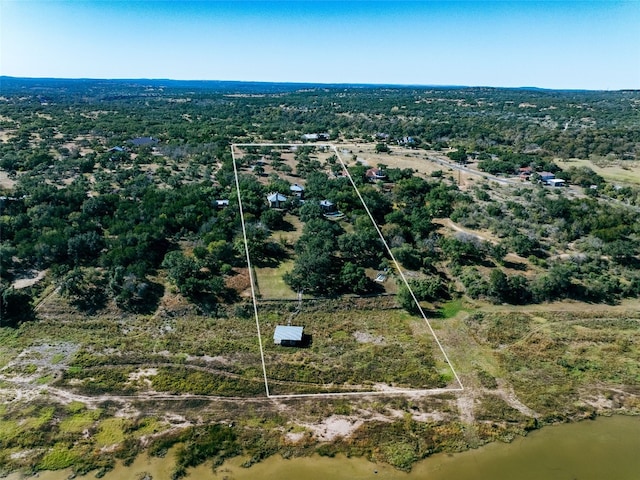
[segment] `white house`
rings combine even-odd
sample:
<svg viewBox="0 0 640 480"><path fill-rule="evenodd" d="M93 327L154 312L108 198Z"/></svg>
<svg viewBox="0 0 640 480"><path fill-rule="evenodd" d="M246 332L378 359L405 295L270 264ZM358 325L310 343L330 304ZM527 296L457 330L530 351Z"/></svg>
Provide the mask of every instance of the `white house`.
<svg viewBox="0 0 640 480"><path fill-rule="evenodd" d="M286 203L287 197L277 192L271 192L267 197L267 199L271 208L282 208L282 207L285 201Z"/></svg>
<svg viewBox="0 0 640 480"><path fill-rule="evenodd" d="M540 179L543 183L548 184L549 181L555 179L555 175L552 173L543 171L539 173Z"/></svg>
<svg viewBox="0 0 640 480"><path fill-rule="evenodd" d="M550 179L546 182L549 186L554 187L562 187L566 186L566 184L565 180L561 179L557 179L553 178L554 179Z"/></svg>
<svg viewBox="0 0 640 480"><path fill-rule="evenodd" d="M300 198L303 198L305 187L296 183L290 187L290 190L292 194Z"/></svg>

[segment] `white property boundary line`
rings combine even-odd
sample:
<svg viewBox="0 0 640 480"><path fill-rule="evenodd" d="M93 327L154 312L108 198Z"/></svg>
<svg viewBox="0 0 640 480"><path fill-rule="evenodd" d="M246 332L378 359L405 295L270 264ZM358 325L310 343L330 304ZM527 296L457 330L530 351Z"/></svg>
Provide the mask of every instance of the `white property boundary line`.
<svg viewBox="0 0 640 480"><path fill-rule="evenodd" d="M269 391L264 352L261 336L256 294L254 284L255 279L253 273L246 233L235 153L235 147L258 147L262 146L277 147L293 147L303 146L307 144L275 143L237 143L230 146L234 170L236 187L242 225L243 236L251 286L251 292L259 344L266 394L268 398L278 399L283 398L328 397L373 395L386 395L403 394L407 395L444 393L449 392L464 392L464 387L459 377L426 315L421 307L402 270L380 230L358 189L335 145L331 144L311 144L316 147L323 147L332 149L342 166L343 170L357 194L396 268L419 310L423 319L436 342L445 360L452 372L460 388L418 389L409 389L391 388L383 390L367 391L335 392L300 394L287 394L271 395Z"/></svg>
<svg viewBox="0 0 640 480"><path fill-rule="evenodd" d="M452 371L457 381L460 386L460 390L464 390L464 388L444 349L424 312L421 307L402 270L380 230L363 198L360 193L337 149L334 145L330 145L336 155L356 192L369 216L384 245L404 283L410 293L431 333L440 349L445 359Z"/></svg>
<svg viewBox="0 0 640 480"><path fill-rule="evenodd" d="M254 309L254 315L256 323L262 366L263 374L265 385L266 396L270 397L265 361L260 329L255 290L253 272L250 257L243 212L238 173L237 169L234 149L234 145L232 143L231 148L235 180L241 220L243 236L250 281L250 286Z"/></svg>

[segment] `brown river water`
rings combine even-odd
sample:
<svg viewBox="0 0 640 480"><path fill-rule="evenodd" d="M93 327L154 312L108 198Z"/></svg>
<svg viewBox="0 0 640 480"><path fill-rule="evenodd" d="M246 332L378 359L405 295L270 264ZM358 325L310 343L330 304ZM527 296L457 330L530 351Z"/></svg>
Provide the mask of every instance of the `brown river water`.
<svg viewBox="0 0 640 480"><path fill-rule="evenodd" d="M640 417L613 416L590 421L546 427L508 444L494 443L481 448L451 455L437 454L415 465L413 470L407 474L385 465L374 464L364 459L350 459L340 456L329 458L316 456L286 460L277 455L249 468L241 468L242 459L233 459L213 472L210 465L203 465L191 471L187 479L196 480L246 480L250 479L307 480L333 479L338 480L382 479L387 480L624 480L640 480ZM165 459L150 458L142 454L129 468L119 465L102 478L106 480L140 480L146 471L155 480L169 480L172 467L172 458L170 453ZM38 480L67 480L70 470L52 472L40 472ZM25 478L18 474L12 474L7 479L16 480ZM90 474L82 478L89 480L95 477Z"/></svg>

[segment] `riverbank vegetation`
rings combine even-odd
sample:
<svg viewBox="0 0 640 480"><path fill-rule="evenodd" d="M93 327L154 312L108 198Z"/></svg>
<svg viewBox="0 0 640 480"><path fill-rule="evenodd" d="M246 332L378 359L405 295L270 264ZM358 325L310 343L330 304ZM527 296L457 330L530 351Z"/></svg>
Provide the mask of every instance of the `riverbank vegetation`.
<svg viewBox="0 0 640 480"><path fill-rule="evenodd" d="M409 469L412 463L438 451L458 451L494 440L506 441L544 425L617 412L640 413L638 316L632 305L627 308L603 307L592 313L575 311L575 304L511 312L488 305L475 305L474 313L433 320L434 326L460 373L466 392L336 398L294 398L275 401L264 398L264 384L249 385L243 378L260 378L256 355L230 348L225 356L210 356L213 334L206 334L207 317L194 317L177 327L189 348L176 346L172 330L159 333L159 324L147 321L128 321L129 329L115 334L110 322L79 317L62 322L46 321L24 323L16 330L3 330L2 385L5 402L1 413L2 471L73 467L78 473L111 469L117 460L128 462L143 451L159 456L175 445L181 445L176 462L176 476L198 463L242 454L254 462L279 452L285 456L347 453ZM420 353L427 348L412 336L406 339L407 352L398 352L394 358L377 355L377 364L396 375L410 375ZM333 331L332 342L349 341L348 328L353 328L344 316L342 329ZM317 361L312 358L298 362L295 375L301 375ZM146 344L157 344L157 358L137 351ZM408 315L399 310L379 310L380 319ZM361 353L355 350L350 375L358 375ZM270 372L276 390L296 385L279 381L277 372ZM291 358L269 359L268 368L291 363ZM423 376L430 368L416 364L416 373ZM243 318L231 317L229 325L243 323ZM210 432L219 428L224 442ZM300 356L292 350L278 355ZM412 386L425 386L421 379ZM248 362L254 356L253 372Z"/></svg>

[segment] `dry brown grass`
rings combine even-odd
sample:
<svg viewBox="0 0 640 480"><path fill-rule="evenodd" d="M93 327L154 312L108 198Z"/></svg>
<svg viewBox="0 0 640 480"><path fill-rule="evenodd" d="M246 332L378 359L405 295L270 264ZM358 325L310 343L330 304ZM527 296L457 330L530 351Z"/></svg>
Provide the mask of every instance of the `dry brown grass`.
<svg viewBox="0 0 640 480"><path fill-rule="evenodd" d="M0 170L0 188L8 190L12 190L14 187L16 183L16 181L9 177L8 173L5 171Z"/></svg>
<svg viewBox="0 0 640 480"><path fill-rule="evenodd" d="M566 169L572 167L585 167L589 168L607 180L615 182L620 182L640 184L640 162L626 161L608 161L604 159L597 160L577 159L567 159L569 160L553 159L561 168Z"/></svg>

